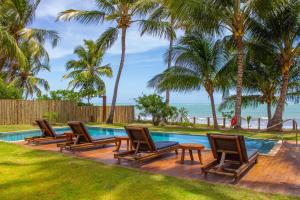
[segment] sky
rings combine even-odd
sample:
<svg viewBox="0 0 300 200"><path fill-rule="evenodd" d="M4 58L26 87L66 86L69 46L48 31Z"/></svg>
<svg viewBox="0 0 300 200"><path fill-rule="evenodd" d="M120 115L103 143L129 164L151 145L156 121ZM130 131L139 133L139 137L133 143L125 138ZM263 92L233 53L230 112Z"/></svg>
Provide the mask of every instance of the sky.
<svg viewBox="0 0 300 200"><path fill-rule="evenodd" d="M67 9L76 9L87 10L96 9L93 0L43 0L38 8L35 21L31 26L35 28L40 28L54 30L58 32L61 39L57 47L53 48L48 44L46 46L50 56L51 62L50 61L51 72L40 72L39 76L48 80L51 90L64 89L68 89L68 80L62 80L62 76L66 74L65 65L70 59L77 59L73 54L73 49L82 44L84 39L89 39L96 40L108 27L116 25L107 23L103 24L82 25L76 22L57 22L56 19L58 13ZM147 87L147 83L151 78L165 70L166 66L164 59L164 55L168 47L168 41L163 39L146 35L141 37L137 26L133 24L129 28L126 41L126 55L124 68L120 82L117 102L123 104L134 103L134 99L143 94L153 94L155 90ZM102 65L111 64L113 72L113 78L103 78L106 84L108 103L111 101L112 97L115 80L120 60L121 44L119 40L106 52ZM171 93L171 103L210 103L207 95L204 90L185 93ZM221 95L217 94L215 98L217 103L221 101ZM100 103L102 100L95 98L92 103Z"/></svg>

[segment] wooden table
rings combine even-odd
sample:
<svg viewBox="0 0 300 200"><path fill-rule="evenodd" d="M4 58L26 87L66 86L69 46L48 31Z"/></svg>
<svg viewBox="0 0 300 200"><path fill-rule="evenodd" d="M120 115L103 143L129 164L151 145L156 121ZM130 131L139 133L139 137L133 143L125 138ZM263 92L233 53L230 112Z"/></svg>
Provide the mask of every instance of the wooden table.
<svg viewBox="0 0 300 200"><path fill-rule="evenodd" d="M197 151L200 163L203 164L202 160L201 151L205 149L204 145L200 144L184 143L185 144L180 144L180 149L182 149L181 163L184 163L185 155L185 150L188 150L190 155L191 160L194 161L193 152L191 151L195 150Z"/></svg>
<svg viewBox="0 0 300 200"><path fill-rule="evenodd" d="M127 143L127 150L130 150L128 149L132 150L132 146L131 146L129 137L125 136L120 136L116 137L116 138L118 142L118 144L116 150L117 151L119 151L121 146L122 141L126 141Z"/></svg>

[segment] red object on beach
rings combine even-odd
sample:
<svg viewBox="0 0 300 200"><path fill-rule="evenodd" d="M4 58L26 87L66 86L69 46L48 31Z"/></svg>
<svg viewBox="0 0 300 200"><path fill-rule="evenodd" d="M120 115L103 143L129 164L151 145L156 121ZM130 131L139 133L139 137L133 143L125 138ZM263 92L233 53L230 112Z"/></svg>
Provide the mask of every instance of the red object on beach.
<svg viewBox="0 0 300 200"><path fill-rule="evenodd" d="M237 123L237 116L235 115L231 120L231 127L234 127Z"/></svg>

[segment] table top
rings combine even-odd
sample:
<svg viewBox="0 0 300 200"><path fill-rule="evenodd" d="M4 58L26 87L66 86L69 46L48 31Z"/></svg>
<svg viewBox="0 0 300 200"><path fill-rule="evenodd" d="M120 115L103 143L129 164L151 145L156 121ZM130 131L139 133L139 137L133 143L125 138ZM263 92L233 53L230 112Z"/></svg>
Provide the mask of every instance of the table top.
<svg viewBox="0 0 300 200"><path fill-rule="evenodd" d="M201 150L205 149L205 146L201 144L186 143L182 143L181 145L180 143L180 148L189 149Z"/></svg>

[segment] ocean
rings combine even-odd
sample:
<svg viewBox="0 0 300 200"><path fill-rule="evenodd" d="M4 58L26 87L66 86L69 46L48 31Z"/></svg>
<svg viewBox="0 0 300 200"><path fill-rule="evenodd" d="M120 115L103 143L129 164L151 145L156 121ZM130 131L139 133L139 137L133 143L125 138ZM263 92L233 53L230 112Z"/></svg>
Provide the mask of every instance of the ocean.
<svg viewBox="0 0 300 200"><path fill-rule="evenodd" d="M175 106L179 108L183 107L186 108L189 114L190 120L191 122L194 116L197 122L201 124L207 124L207 117L211 117L212 115L211 111L211 107L209 103L175 103L171 106ZM258 128L258 118L261 118L261 127L262 129L266 128L267 124L267 110L266 105L261 105L256 108L252 108L250 107L246 108L242 108L242 117L245 118L248 116L251 116L250 128ZM295 119L300 126L300 104L295 104L291 103L286 105L283 116L284 120L287 119ZM217 111L217 115L219 119L218 119L220 126L223 122L222 117L222 112ZM292 128L292 121L289 121L284 124L284 128ZM242 125L245 129L248 126L246 120L243 120ZM136 109L136 116L138 116L139 111ZM272 114L275 112L275 106L272 110ZM229 126L229 120L227 120L226 125ZM149 120L149 117L144 118ZM218 108L218 105L215 106Z"/></svg>

